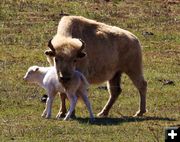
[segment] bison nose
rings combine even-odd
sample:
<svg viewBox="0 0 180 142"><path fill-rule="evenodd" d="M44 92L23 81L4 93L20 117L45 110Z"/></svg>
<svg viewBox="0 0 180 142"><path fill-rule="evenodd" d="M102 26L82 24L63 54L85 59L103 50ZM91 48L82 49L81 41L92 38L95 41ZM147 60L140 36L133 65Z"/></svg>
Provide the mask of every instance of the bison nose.
<svg viewBox="0 0 180 142"><path fill-rule="evenodd" d="M70 77L60 77L60 81L66 82L70 80Z"/></svg>

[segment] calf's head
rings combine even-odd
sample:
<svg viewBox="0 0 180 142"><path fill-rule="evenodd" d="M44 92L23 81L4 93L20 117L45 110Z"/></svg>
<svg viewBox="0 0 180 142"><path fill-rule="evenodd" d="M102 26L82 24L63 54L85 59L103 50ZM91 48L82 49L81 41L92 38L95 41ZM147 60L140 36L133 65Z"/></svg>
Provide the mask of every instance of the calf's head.
<svg viewBox="0 0 180 142"><path fill-rule="evenodd" d="M81 40L73 38L63 38L59 39L58 37L58 43L56 37L53 38L53 39L49 41L48 46L50 49L51 50L46 50L45 53L48 56L52 56L50 57L54 58L54 62L56 69L59 81L68 81L70 80L72 76L76 66L76 62L86 56L86 53L82 51L84 49L85 45L85 43Z"/></svg>
<svg viewBox="0 0 180 142"><path fill-rule="evenodd" d="M36 82L38 77L38 73L39 67L37 66L31 66L28 70L23 78L24 80L31 83L35 83Z"/></svg>

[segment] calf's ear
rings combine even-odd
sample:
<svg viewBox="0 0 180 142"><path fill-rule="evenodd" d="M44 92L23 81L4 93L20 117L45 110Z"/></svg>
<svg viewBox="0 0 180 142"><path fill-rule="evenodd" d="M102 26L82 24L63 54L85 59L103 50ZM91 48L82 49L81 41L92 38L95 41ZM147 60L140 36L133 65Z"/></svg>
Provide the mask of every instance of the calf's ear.
<svg viewBox="0 0 180 142"><path fill-rule="evenodd" d="M40 70L39 69L38 66L35 70L36 71Z"/></svg>
<svg viewBox="0 0 180 142"><path fill-rule="evenodd" d="M44 53L45 55L50 56L55 56L55 52L54 52L51 50L46 50Z"/></svg>
<svg viewBox="0 0 180 142"><path fill-rule="evenodd" d="M35 72L39 70L39 67L37 67L32 70Z"/></svg>

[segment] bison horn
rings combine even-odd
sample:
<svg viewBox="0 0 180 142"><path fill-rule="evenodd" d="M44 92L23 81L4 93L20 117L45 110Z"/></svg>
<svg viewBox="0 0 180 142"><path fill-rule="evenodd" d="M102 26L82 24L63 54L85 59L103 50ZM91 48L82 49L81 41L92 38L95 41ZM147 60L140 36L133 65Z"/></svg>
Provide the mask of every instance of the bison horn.
<svg viewBox="0 0 180 142"><path fill-rule="evenodd" d="M52 40L51 38L48 43L48 47L54 52L55 52L55 50L51 42Z"/></svg>
<svg viewBox="0 0 180 142"><path fill-rule="evenodd" d="M81 51L85 48L86 43L85 45L85 43L82 39L78 39L82 42Z"/></svg>

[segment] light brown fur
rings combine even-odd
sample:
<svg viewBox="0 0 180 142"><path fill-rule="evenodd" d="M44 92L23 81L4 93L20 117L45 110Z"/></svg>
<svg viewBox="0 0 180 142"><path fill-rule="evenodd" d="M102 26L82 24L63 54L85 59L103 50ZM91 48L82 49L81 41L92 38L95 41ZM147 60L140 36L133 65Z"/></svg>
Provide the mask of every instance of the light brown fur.
<svg viewBox="0 0 180 142"><path fill-rule="evenodd" d="M140 110L135 115L142 116L146 111L146 90L147 84L143 77L142 56L141 50L141 46L137 37L128 31L119 28L114 26L110 26L103 23L98 22L79 16L64 16L60 21L58 27L57 33L52 40L52 45L56 53L55 58L61 56L66 60L66 66L64 68L69 76L71 71L70 68L73 60L78 53L80 49L81 45L78 39L82 39L86 44L85 51L87 53L87 57L82 60L78 60L76 68L83 73L86 77L90 84L98 84L103 82L108 81L109 87L110 97L106 105L103 109L99 115L102 116L107 116L110 109L121 92L120 82L120 78L122 73L126 73L130 78L139 91L141 99L140 104ZM56 63L57 69L61 68L58 63Z"/></svg>

